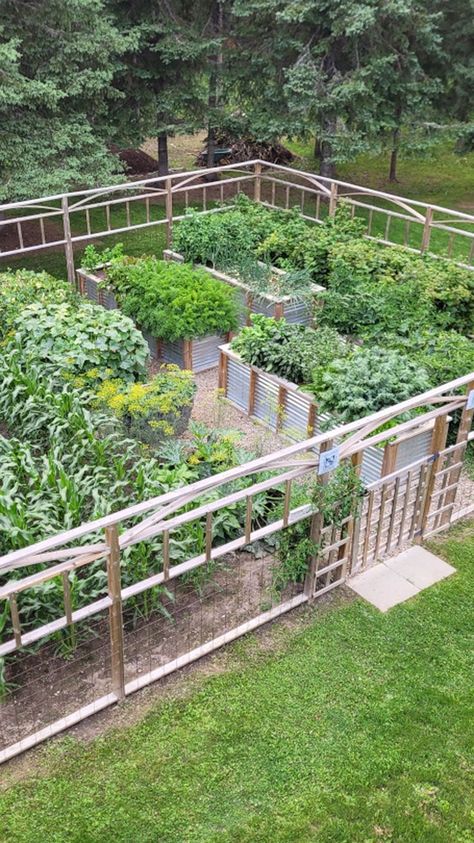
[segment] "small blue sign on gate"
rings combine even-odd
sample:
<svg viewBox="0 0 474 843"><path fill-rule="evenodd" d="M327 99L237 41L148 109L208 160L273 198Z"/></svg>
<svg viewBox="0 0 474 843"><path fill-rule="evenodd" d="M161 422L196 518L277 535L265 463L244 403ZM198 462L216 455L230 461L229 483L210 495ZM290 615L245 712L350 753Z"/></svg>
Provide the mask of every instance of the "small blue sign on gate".
<svg viewBox="0 0 474 843"><path fill-rule="evenodd" d="M318 469L318 476L332 471L338 467L340 458L339 447L335 447L320 453L320 457Z"/></svg>

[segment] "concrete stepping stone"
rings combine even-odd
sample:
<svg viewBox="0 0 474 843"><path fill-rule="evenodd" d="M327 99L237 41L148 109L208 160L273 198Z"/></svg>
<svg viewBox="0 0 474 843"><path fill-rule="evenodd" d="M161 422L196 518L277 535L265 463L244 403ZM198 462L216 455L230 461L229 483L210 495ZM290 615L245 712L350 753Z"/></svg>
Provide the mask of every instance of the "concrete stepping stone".
<svg viewBox="0 0 474 843"><path fill-rule="evenodd" d="M349 579L347 585L357 594L383 612L405 601L414 596L424 589L444 579L454 573L455 569L450 565L421 546L414 546L395 557L388 559Z"/></svg>
<svg viewBox="0 0 474 843"><path fill-rule="evenodd" d="M446 562L424 548L420 546L414 546L395 557L385 560L384 564L393 571L406 579L421 590L430 586L455 573L455 569Z"/></svg>

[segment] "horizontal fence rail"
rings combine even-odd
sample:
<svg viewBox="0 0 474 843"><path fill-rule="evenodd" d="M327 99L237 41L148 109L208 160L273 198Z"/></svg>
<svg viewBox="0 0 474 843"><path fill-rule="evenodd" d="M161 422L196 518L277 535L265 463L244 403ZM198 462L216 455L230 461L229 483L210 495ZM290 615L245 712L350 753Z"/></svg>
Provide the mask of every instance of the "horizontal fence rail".
<svg viewBox="0 0 474 843"><path fill-rule="evenodd" d="M0 614L6 605L9 613L8 635L0 642L0 659L18 659L12 663L12 682L20 688L0 704L0 741L0 763L137 690L296 607L312 601L343 583L349 574L407 544L447 528L455 516L456 496L468 442L473 438L474 372L392 407L289 446L281 450L14 551L0 558ZM387 430L379 432L380 427L408 410L423 409L423 413L393 426L389 435L408 432L431 422L432 437L429 455L368 485L359 508L341 520L328 523L308 497L300 498L308 482L326 485L332 475L320 472L321 454L338 444L338 457L360 471L365 450L386 440ZM55 668L65 683L75 669L81 677L76 707L59 694L56 708L50 692L46 693L42 720L34 705L38 668L35 660L64 631L74 643L72 664ZM286 584L277 595L272 591L273 557L248 555L248 550L286 532L301 524L311 542L305 577ZM60 590L62 609L46 623L24 628L21 602L54 582ZM97 598L82 605L74 604L70 578L93 566L104 572L104 586ZM184 525L196 525L203 537L202 548L191 548L186 559L175 562L172 549ZM124 584L129 551L152 546L148 569L138 581ZM234 538L220 541L213 527L223 512L234 512L236 522ZM451 413L458 413L456 442L446 445ZM140 600L150 602L145 622L136 624L136 608ZM280 502L277 510L267 508L263 521L260 512L267 495ZM192 576L207 573L209 585L197 586ZM94 689L83 679L95 676Z"/></svg>
<svg viewBox="0 0 474 843"><path fill-rule="evenodd" d="M219 212L225 201L244 191L255 200L269 207L287 210L297 206L308 221L319 223L335 212L339 201L343 200L350 206L352 214L365 221L365 237L387 246L398 245L416 253L448 257L465 267L474 268L474 215L418 201L292 168L257 160L246 162L173 174L5 204L0 206L0 260L17 259L22 256L46 250L64 250L68 278L73 284L75 275L74 250L90 242L136 230L165 226L167 246L172 244L173 224L181 220L186 209L193 206L200 213Z"/></svg>

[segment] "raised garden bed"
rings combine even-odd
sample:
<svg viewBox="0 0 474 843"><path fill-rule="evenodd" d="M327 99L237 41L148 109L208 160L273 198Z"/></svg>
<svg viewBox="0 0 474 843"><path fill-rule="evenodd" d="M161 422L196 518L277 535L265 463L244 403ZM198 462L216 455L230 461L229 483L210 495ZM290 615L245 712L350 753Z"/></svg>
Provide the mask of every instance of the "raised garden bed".
<svg viewBox="0 0 474 843"><path fill-rule="evenodd" d="M229 334L207 336L195 339L172 342L151 336L138 325L149 347L151 357L155 361L161 363L173 363L185 369L189 369L195 372L201 372L217 366L219 358L219 347L232 338ZM100 269L94 271L77 269L78 289L81 294L100 304L107 309L118 309L118 304L113 292L104 285L105 272Z"/></svg>
<svg viewBox="0 0 474 843"><path fill-rule="evenodd" d="M318 434L326 427L330 417L326 414L318 414L315 398L296 385L276 375L268 373L259 368L248 364L227 344L220 347L219 386L227 400L250 417L257 419L271 429L297 442ZM382 447L368 446L364 452L361 473L362 480L367 484L408 465L430 453L433 425L432 421L406 436L402 436Z"/></svg>
<svg viewBox="0 0 474 843"><path fill-rule="evenodd" d="M313 321L313 308L310 301L289 296L277 297L268 293L254 294L251 289L241 281L227 274L212 268L200 264L195 267L205 270L210 276L235 288L238 292L238 298L240 314L240 325L250 325L250 313L257 313L277 319L285 318L289 323L296 323L304 325L311 325ZM184 256L167 248L162 254L165 260L181 263L185 262ZM312 283L311 288L314 298L326 288ZM272 266L271 271L276 275L284 276L286 271Z"/></svg>

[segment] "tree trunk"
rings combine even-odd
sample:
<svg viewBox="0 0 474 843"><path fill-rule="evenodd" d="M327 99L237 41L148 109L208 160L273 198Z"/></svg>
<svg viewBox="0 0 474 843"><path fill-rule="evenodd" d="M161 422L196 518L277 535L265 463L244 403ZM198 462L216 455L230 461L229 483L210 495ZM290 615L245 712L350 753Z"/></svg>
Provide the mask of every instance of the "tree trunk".
<svg viewBox="0 0 474 843"><path fill-rule="evenodd" d="M334 179L336 176L336 167L332 156L333 152L331 139L336 133L337 121L333 114L323 118L322 127L322 139L320 143L320 165L319 172L321 176Z"/></svg>
<svg viewBox="0 0 474 843"><path fill-rule="evenodd" d="M313 157L318 161L321 157L321 141L319 135L315 136L314 144Z"/></svg>
<svg viewBox="0 0 474 843"><path fill-rule="evenodd" d="M400 131L399 126L393 130L392 139L392 146L390 158L389 179L390 182L397 182L397 166L399 146Z"/></svg>
<svg viewBox="0 0 474 843"><path fill-rule="evenodd" d="M168 144L168 136L166 132L160 132L158 135L157 147L158 151L158 172L161 177L169 174Z"/></svg>
<svg viewBox="0 0 474 843"><path fill-rule="evenodd" d="M209 91L208 98L209 119L208 124L207 159L207 167L211 168L215 166L215 151L216 143L215 139L216 131L216 112L219 106L220 92L220 83L221 79L223 58L222 42L221 40L216 54L210 57ZM214 7L212 13L212 21L213 35L222 37L224 27L223 10L223 0L215 0Z"/></svg>

